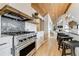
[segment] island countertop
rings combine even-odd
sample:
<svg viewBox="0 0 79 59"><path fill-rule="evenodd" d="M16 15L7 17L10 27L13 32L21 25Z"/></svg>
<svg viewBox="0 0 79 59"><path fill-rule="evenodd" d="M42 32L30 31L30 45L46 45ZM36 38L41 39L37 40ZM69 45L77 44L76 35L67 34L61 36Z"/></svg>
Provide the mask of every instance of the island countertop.
<svg viewBox="0 0 79 59"><path fill-rule="evenodd" d="M75 40L79 41L79 33L77 32L78 33L74 32L69 32L64 31L60 32L56 32L59 33L66 33L64 34L71 36L69 37L73 37L73 40Z"/></svg>

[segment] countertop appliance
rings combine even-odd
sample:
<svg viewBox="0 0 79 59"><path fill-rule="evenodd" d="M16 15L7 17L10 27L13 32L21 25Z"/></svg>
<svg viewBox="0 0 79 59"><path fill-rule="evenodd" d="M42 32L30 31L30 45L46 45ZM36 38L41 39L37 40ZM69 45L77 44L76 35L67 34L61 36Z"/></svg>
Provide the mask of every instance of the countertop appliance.
<svg viewBox="0 0 79 59"><path fill-rule="evenodd" d="M25 32L21 31L23 32L6 32L1 34L6 35L8 35L13 36L12 43L11 54L14 56L24 56L29 55L27 56L31 55L29 56L33 55L33 54L35 51L36 50L35 47L36 33L31 31L23 31Z"/></svg>

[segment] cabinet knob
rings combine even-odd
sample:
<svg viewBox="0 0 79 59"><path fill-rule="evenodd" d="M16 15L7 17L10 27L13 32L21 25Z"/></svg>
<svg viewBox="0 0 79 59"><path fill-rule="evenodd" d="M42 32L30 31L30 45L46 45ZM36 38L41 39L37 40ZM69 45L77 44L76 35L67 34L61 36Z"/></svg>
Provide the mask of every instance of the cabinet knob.
<svg viewBox="0 0 79 59"><path fill-rule="evenodd" d="M27 40L25 39L27 38L23 39L23 40Z"/></svg>

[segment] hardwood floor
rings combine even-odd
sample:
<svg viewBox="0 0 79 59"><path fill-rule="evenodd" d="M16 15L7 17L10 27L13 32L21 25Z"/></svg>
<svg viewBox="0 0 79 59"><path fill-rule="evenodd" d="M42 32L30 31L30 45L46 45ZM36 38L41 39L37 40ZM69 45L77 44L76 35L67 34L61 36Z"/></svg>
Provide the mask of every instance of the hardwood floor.
<svg viewBox="0 0 79 59"><path fill-rule="evenodd" d="M56 39L50 38L52 39L50 39L46 42L38 49L34 55L35 56L61 56L61 51L58 50L57 42Z"/></svg>

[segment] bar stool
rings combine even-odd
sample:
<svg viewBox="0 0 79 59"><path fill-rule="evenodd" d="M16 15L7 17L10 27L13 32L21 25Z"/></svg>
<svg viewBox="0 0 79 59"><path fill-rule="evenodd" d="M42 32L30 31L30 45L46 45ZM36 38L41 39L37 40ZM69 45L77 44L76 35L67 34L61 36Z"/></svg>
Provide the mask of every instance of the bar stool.
<svg viewBox="0 0 79 59"><path fill-rule="evenodd" d="M59 51L61 46L62 48L62 45L60 45L62 40L61 37L62 36L66 34L62 33L57 33L57 39L58 45L58 49Z"/></svg>
<svg viewBox="0 0 79 59"><path fill-rule="evenodd" d="M62 49L62 41L72 41L72 37L69 36L64 34L65 33L59 33L58 37L57 35L58 46L58 50L60 50L61 47Z"/></svg>
<svg viewBox="0 0 79 59"><path fill-rule="evenodd" d="M73 41L63 41L63 49L62 49L62 56L64 56L64 55L71 55L71 56L75 56L75 47L79 47L79 41L73 40ZM70 53L66 53L66 50L69 48L72 51ZM69 47L67 48L67 47Z"/></svg>

